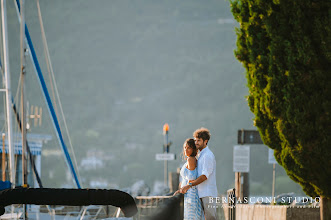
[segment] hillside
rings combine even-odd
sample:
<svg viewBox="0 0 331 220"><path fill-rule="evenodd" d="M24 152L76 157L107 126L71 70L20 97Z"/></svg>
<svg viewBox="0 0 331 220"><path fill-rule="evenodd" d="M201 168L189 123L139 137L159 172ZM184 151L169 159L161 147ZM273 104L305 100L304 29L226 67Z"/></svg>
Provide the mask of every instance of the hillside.
<svg viewBox="0 0 331 220"><path fill-rule="evenodd" d="M169 171L175 172L182 163L179 156L185 139L192 136L194 130L202 126L210 129L212 137L209 145L217 159L217 177L219 191L223 193L234 183L234 176L232 169L232 147L237 143L237 129L253 129L252 116L245 99L247 92L244 70L234 57L233 52L236 46L235 23L230 12L228 1L161 1L145 0L139 1L119 0L109 1L103 0L93 1L56 1L46 0L40 2L50 54L64 111L78 163L79 165L90 149L100 153L104 161L103 168L88 170L79 169L84 186L89 187L90 180L97 179L105 180L111 186L127 187L141 178L152 187L155 180L163 180L163 162L155 161L155 154L162 152L163 139L162 126L167 122L170 126L170 139L173 143L169 151L177 154L177 160L169 163ZM47 187L58 187L72 182L66 178L65 163L62 156L55 153L60 150L56 140L49 117L45 114L42 127L32 127L31 132L53 134L54 140L45 146L44 150L42 179ZM19 27L13 2L8 2L8 9L10 36L12 82L14 90L17 88L19 68L19 41L18 33ZM36 6L34 1L26 3L26 18L46 80L48 79ZM258 150L252 159L251 167L256 173L251 174L252 181L262 184L271 182L272 174L272 166L265 168L267 161L267 147L259 146L262 150ZM47 111L32 66L28 65L27 90L29 104L42 106ZM284 175L283 170L279 170L279 175Z"/></svg>

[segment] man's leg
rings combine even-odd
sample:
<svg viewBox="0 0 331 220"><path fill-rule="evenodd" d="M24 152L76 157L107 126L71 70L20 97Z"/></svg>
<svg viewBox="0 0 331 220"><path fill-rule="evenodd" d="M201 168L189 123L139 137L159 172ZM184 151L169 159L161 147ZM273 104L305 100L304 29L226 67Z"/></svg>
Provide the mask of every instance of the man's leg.
<svg viewBox="0 0 331 220"><path fill-rule="evenodd" d="M210 204L210 200L209 197L203 197L202 199L201 197L202 206L204 211L205 219L208 220L217 220L217 214L216 209L217 205L214 198Z"/></svg>

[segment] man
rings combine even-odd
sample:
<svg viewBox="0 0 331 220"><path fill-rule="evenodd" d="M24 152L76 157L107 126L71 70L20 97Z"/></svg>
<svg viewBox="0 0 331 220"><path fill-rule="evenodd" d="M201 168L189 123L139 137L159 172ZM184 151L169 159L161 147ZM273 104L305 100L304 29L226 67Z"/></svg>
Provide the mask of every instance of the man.
<svg viewBox="0 0 331 220"><path fill-rule="evenodd" d="M208 129L204 128L200 128L195 131L193 135L197 149L199 149L200 153L198 159L197 165L198 169L198 177L196 180L190 181L189 185L187 185L181 188L181 193L186 193L188 189L193 186L197 186L198 190L199 197L202 203L202 206L204 210L205 220L217 220L216 208L216 204L211 201L217 200L214 198L218 196L216 181L216 161L214 155L207 145L210 138L210 133Z"/></svg>

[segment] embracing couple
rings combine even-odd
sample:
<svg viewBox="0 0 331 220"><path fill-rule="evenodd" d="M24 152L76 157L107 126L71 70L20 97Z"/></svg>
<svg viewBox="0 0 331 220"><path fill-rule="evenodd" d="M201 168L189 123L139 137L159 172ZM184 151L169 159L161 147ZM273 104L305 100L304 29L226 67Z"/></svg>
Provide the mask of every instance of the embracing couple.
<svg viewBox="0 0 331 220"><path fill-rule="evenodd" d="M210 138L210 133L208 129L204 128L201 128L196 130L193 134L194 139L188 139L184 142L183 149L183 154L186 158L186 162L181 169L180 173L181 177L181 182L179 186L180 189L173 194L182 193L184 194L184 220L217 220L216 204L209 202L211 201L215 201L215 199L210 199L210 196L214 198L218 196L216 181L216 161L214 155L207 145Z"/></svg>

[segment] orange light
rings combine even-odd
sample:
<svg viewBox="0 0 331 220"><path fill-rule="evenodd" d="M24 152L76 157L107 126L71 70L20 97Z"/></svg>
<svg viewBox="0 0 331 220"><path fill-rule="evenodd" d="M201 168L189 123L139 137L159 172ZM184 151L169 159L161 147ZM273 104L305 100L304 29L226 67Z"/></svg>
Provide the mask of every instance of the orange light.
<svg viewBox="0 0 331 220"><path fill-rule="evenodd" d="M164 123L163 130L164 132L168 132L169 130L169 126L167 122L165 125Z"/></svg>

